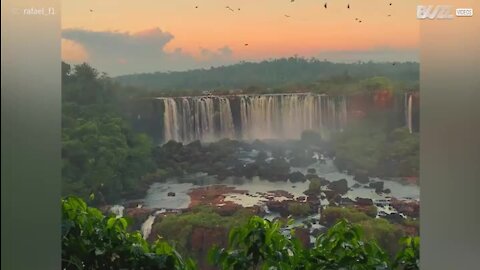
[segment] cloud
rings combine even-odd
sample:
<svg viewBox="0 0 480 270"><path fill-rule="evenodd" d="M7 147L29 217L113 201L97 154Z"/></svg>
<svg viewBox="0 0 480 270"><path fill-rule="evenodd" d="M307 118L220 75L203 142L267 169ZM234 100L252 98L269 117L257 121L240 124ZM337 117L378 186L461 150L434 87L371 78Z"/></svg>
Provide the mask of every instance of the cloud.
<svg viewBox="0 0 480 270"><path fill-rule="evenodd" d="M165 51L165 46L174 39L174 35L157 28L153 28L134 33L111 31L94 31L79 29L66 29L62 31L62 39L75 43L82 47L88 55L89 62L98 69L106 72L112 75L117 75L141 72L170 71L183 70L221 65L231 63L233 52L227 45L214 51L202 48L200 50L200 59L193 56L185 52L181 48L177 48L172 52Z"/></svg>
<svg viewBox="0 0 480 270"><path fill-rule="evenodd" d="M341 62L350 63L360 61L387 62L385 61L399 61L403 62L410 61L419 61L419 53L418 49L414 49L406 48L396 49L388 47L379 47L363 50L349 50L329 51L325 51L318 53L315 57L322 59L326 59L330 61L337 62Z"/></svg>

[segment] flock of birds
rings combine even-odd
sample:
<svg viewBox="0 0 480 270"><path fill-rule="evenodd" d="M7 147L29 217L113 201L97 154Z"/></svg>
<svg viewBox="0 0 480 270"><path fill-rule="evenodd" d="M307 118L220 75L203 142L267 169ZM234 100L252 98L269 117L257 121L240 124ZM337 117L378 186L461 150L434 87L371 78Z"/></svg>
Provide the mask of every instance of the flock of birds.
<svg viewBox="0 0 480 270"><path fill-rule="evenodd" d="M231 8L230 6L226 6L226 10L227 9L232 12L235 12L235 9ZM358 19L360 18L355 18L355 21L359 22L357 23L362 23L362 20ZM328 4L326 1L324 4L324 8L326 9L328 8ZM291 16L287 14L283 15L287 18L290 18ZM350 5L348 2L347 7L347 9L350 9ZM198 5L194 7L197 9L200 7ZM291 3L295 2L295 0L290 0ZM391 14L386 15L389 17L391 17ZM392 6L392 3L389 3L389 6ZM236 10L240 11L241 9L239 8ZM249 44L245 44L246 46Z"/></svg>
<svg viewBox="0 0 480 270"><path fill-rule="evenodd" d="M225 6L227 7L225 8L232 12L235 12L235 9L229 6ZM357 23L362 23L362 20L358 18L355 18L355 21L359 22ZM324 4L324 8L326 9L328 8L328 4L326 1ZM287 14L283 15L288 18L292 17L291 16ZM350 5L348 2L347 7L347 9L350 9ZM244 46L248 46L250 44L246 43L245 42ZM196 4L195 9L197 9L200 7L197 5ZM290 0L291 3L295 2L295 0ZM90 9L90 12L94 12L94 10L92 9ZM242 9L238 8L237 7L237 11L239 11ZM386 15L389 17L391 17L391 14ZM392 3L389 3L389 6L392 6ZM394 63L393 65L395 65Z"/></svg>

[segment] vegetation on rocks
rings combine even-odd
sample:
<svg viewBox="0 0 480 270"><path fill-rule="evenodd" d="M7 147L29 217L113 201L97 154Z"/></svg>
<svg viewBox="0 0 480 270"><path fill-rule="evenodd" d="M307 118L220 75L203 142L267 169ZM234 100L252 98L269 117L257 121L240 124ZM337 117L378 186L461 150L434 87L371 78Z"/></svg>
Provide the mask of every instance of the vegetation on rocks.
<svg viewBox="0 0 480 270"><path fill-rule="evenodd" d="M419 237L402 238L402 247L394 259L390 259L387 252L376 241L393 241L397 239L383 238L389 236L388 228L379 235L371 236L370 227L352 223L344 219L340 219L324 233L318 236L312 248L304 248L296 237L294 229L288 232L285 226L292 222L269 221L257 216L253 216L247 219L243 216L244 223L228 223L231 228L226 247L212 247L208 257L212 263L223 270L239 269L284 269L289 270L302 269L403 269L414 270L419 269ZM138 231L128 232L128 222L126 218L106 217L97 209L87 206L82 199L75 197L67 197L62 200L62 269L114 269L191 270L196 269L196 263L190 259L185 259L163 239L154 241L152 245L144 240ZM183 218L203 225L224 226L223 222L212 224L211 214L201 213L206 209L200 209L197 213L193 213ZM160 231L167 235L175 232L166 232L168 226L162 226ZM365 215L362 222L369 222ZM379 227L389 226L381 222Z"/></svg>

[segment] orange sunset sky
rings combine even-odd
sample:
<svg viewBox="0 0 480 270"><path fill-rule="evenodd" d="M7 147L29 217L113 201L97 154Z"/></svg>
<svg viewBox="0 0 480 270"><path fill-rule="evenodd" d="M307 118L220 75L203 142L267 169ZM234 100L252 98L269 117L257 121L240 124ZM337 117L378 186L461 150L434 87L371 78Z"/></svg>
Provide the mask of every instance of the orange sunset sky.
<svg viewBox="0 0 480 270"><path fill-rule="evenodd" d="M62 5L62 59L70 63L89 62L100 70L115 75L131 73L190 69L235 63L239 61L252 61L297 55L304 57L315 57L332 61L416 61L419 38L419 23L416 17L416 0L294 0L191 0L63 0Z"/></svg>

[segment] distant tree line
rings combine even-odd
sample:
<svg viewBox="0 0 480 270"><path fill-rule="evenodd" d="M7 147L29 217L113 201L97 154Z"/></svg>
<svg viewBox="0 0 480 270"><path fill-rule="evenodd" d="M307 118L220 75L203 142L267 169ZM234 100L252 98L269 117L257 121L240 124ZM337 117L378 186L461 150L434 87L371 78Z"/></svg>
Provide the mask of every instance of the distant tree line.
<svg viewBox="0 0 480 270"><path fill-rule="evenodd" d="M229 66L213 67L209 69L200 69L178 72L167 72L145 73L120 76L114 79L123 85L145 88L151 91L189 91L196 92L206 90L228 91L238 89L249 90L254 92L260 89L267 91L281 91L282 89L295 88L299 86L307 86L313 83L325 81L335 84L342 82L350 82L378 76L385 77L393 81L403 82L410 86L417 85L419 78L419 64L415 62L394 63L390 62L381 63L371 62L359 62L350 64L344 63L334 63L313 58L309 59L292 57L254 63L250 62L243 62Z"/></svg>

